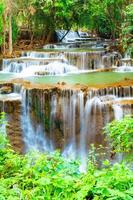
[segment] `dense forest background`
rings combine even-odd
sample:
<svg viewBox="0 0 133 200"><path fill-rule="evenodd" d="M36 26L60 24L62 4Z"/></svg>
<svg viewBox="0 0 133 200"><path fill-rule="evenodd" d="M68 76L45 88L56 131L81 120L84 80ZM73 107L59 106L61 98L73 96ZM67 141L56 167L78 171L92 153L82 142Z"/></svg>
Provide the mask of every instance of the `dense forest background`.
<svg viewBox="0 0 133 200"><path fill-rule="evenodd" d="M132 42L133 44L133 5L132 0L71 0L9 0L0 0L0 45L1 53L6 54L7 51L9 55L12 54L13 48L17 43L20 45L23 39L28 45L32 45L36 40L42 45L50 42L54 42L54 34L55 30L63 29L68 30L83 30L102 38L109 38L114 40L117 38L121 42L123 50L133 51Z"/></svg>

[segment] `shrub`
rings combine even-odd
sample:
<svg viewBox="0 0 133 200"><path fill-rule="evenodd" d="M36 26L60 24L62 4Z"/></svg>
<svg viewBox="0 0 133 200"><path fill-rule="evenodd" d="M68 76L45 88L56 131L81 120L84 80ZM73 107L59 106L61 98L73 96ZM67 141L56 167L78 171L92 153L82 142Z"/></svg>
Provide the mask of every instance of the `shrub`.
<svg viewBox="0 0 133 200"><path fill-rule="evenodd" d="M133 118L129 116L126 116L126 117L122 119L119 121L114 121L106 125L104 133L105 132L106 133L109 140L110 144L112 148L116 152L131 152L133 149Z"/></svg>
<svg viewBox="0 0 133 200"><path fill-rule="evenodd" d="M77 161L67 160L61 156L59 152L55 152L50 154L48 153L31 152L25 155L19 155L12 150L8 142L6 134L0 133L1 140L0 141L0 200L66 200L129 200L133 200L133 173L128 167L123 164L114 164L112 167L108 160L103 162L103 168L99 170L93 162L89 162L88 169L85 175L79 172L79 164Z"/></svg>

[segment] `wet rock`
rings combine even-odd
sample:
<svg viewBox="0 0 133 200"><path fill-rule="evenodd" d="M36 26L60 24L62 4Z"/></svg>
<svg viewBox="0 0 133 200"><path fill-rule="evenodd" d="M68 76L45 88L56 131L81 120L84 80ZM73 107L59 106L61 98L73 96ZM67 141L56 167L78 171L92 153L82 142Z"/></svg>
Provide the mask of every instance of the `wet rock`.
<svg viewBox="0 0 133 200"><path fill-rule="evenodd" d="M19 100L3 100L5 101L0 100L0 112L4 111L6 114L8 126L7 124L7 134L10 141L11 145L15 151L17 151L19 153L23 153L24 151L24 144L22 136L21 121L21 101Z"/></svg>
<svg viewBox="0 0 133 200"><path fill-rule="evenodd" d="M42 76L49 75L49 72L47 71L38 71L40 72L35 72L35 76L36 75Z"/></svg>
<svg viewBox="0 0 133 200"><path fill-rule="evenodd" d="M2 65L3 59L0 58L0 72L2 69Z"/></svg>
<svg viewBox="0 0 133 200"><path fill-rule="evenodd" d="M60 83L63 85L66 85L66 83L64 82Z"/></svg>
<svg viewBox="0 0 133 200"><path fill-rule="evenodd" d="M123 79L126 81L130 81L132 80L126 77Z"/></svg>
<svg viewBox="0 0 133 200"><path fill-rule="evenodd" d="M66 85L66 82L57 82L57 85Z"/></svg>
<svg viewBox="0 0 133 200"><path fill-rule="evenodd" d="M0 94L9 94L13 91L12 90L11 86L4 86L0 88Z"/></svg>

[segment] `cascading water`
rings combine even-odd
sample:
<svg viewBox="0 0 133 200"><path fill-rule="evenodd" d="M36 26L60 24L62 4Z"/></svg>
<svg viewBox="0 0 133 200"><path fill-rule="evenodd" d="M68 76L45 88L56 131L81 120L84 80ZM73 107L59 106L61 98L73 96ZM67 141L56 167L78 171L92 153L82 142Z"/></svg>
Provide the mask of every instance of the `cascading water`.
<svg viewBox="0 0 133 200"><path fill-rule="evenodd" d="M87 33L85 32L79 32L78 34L78 32L63 30L57 30L56 33L58 41L59 43L60 41L66 43L72 42L83 41L81 42L89 40L91 38L89 38Z"/></svg>
<svg viewBox="0 0 133 200"><path fill-rule="evenodd" d="M124 58L121 58L121 64L116 70L116 72L133 72L133 59L130 58L130 55L129 57L126 53Z"/></svg>
<svg viewBox="0 0 133 200"><path fill-rule="evenodd" d="M22 52L21 55L22 58L26 58L24 57L29 58L60 58L60 53L56 52L51 53L53 52L49 53L50 52L44 52L30 51L25 51L27 52Z"/></svg>
<svg viewBox="0 0 133 200"><path fill-rule="evenodd" d="M33 121L31 120L30 111L30 101L29 91L22 88L21 93L23 101L22 102L22 110L21 119L21 123L23 134L23 138L25 146L25 152L33 150L45 151L49 151L52 150L48 147L47 143L48 144L47 140L45 136L45 132L41 124L33 125Z"/></svg>
<svg viewBox="0 0 133 200"><path fill-rule="evenodd" d="M74 159L78 157L81 161L80 171L86 171L87 161L87 157L91 143L97 145L101 144L106 146L106 142L104 142L104 137L101 133L104 126L113 119L119 120L126 114L132 114L133 107L122 103L123 101L127 102L129 97L133 97L133 87L131 86L107 87L99 89L91 89L84 93L83 91L74 89L62 89L57 88L46 90L33 88L29 89L25 89L20 85L14 84L14 91L22 95L21 125L25 147L25 152L31 150L48 151L52 151L56 149L61 149L62 155ZM82 70L93 70L111 67L117 64L119 59L115 52L107 54L103 51L96 52L62 52L58 53L30 52L23 52L21 57L16 59L8 59L3 61L3 71L17 73L22 76L47 75L61 75L66 73L79 72Z"/></svg>
<svg viewBox="0 0 133 200"><path fill-rule="evenodd" d="M79 74L82 70L85 72L87 72L91 70L95 70L99 69L110 68L116 65L118 60L118 56L115 52L113 53L107 54L106 55L104 51L82 52L56 52L50 53L40 52L36 52L32 51L34 52L23 52L21 57L17 58L9 59L4 59L3 62L3 72L8 73L8 72L21 74L20 75L19 77L27 76L42 75L60 75L62 74L78 72Z"/></svg>
<svg viewBox="0 0 133 200"><path fill-rule="evenodd" d="M119 121L124 114L123 107L119 105L121 100L126 98L117 98L121 96L126 96L132 94L130 89L127 93L127 88L124 90L125 94L120 93L120 89L119 87L117 93L118 97L114 96L117 90L111 89L113 90L108 89L109 95L103 96L104 95L99 95L100 91L95 91L95 95L93 97L93 91L88 91L87 97L82 91L64 90L59 93L54 91L47 95L46 91L42 91L35 90L32 94L32 90L22 90L23 103L22 108L23 108L22 117L21 121L22 121L23 136L27 151L28 150L35 149L43 151L52 151L57 148L62 149L63 156L68 157L72 159L79 157L81 162L80 170L84 172L86 170L87 162L87 156L90 144L93 143L97 145L100 144L106 145L103 139L103 135L101 133L103 127L114 118ZM37 109L38 115L40 112L40 117L37 124L35 123L34 118L31 117L30 110L35 113L34 109ZM45 119L47 118L50 125L50 129L46 128L41 122L41 120ZM30 99L35 99L34 94L36 94L36 100L37 102L35 107L32 109L33 103ZM130 108L130 114L132 108ZM38 108L36 106L40 105Z"/></svg>
<svg viewBox="0 0 133 200"><path fill-rule="evenodd" d="M123 117L123 110L121 105L114 104L113 107L115 120L121 120Z"/></svg>
<svg viewBox="0 0 133 200"><path fill-rule="evenodd" d="M50 108L51 109L50 116L50 148L53 149L55 148L52 139L53 141L54 136L53 138L54 134L54 121L56 117L57 102L57 99L55 95L52 95L51 99L51 103Z"/></svg>
<svg viewBox="0 0 133 200"><path fill-rule="evenodd" d="M76 92L72 94L70 101L69 114L69 119L67 120L71 120L69 122L71 137L69 144L66 146L66 150L64 150L64 156L66 153L72 156L70 157L74 159L76 158L76 110L77 98L77 94Z"/></svg>
<svg viewBox="0 0 133 200"><path fill-rule="evenodd" d="M81 70L91 70L102 69L106 68L113 67L118 64L117 63L118 59L119 59L117 54L115 53L105 54L105 52L103 51L94 51L90 52L64 52L64 54L67 59L71 64L76 66Z"/></svg>
<svg viewBox="0 0 133 200"><path fill-rule="evenodd" d="M54 63L49 63L48 65L32 66L32 65L29 67L25 69L21 72L21 76L26 76L24 75L28 76L41 75L62 75L67 73L74 72L78 70L76 67L66 64L68 63L52 62Z"/></svg>
<svg viewBox="0 0 133 200"><path fill-rule="evenodd" d="M0 104L2 108L3 102L6 102L6 106L4 106L7 110L7 103L9 106L9 116L10 114L10 102L15 101L14 105L16 104L16 100L19 100L19 106L22 98L21 115L21 123L22 135L25 146L25 152L33 150L44 151L52 151L56 149L60 149L63 155L72 159L79 158L81 162L80 170L84 172L86 171L87 161L87 157L90 147L93 142L97 147L100 143L104 146L108 145L104 142L104 137L101 133L103 128L106 124L114 119L119 120L125 115L133 113L133 98L132 100L133 92L133 87L122 86L116 87L112 87L97 89L89 89L83 91L78 88L68 89L64 85L64 90L59 87L52 87L49 89L44 88L44 89L37 86L26 89L18 83L14 85L13 89L17 94L12 93L7 95L1 94L0 97ZM20 110L18 106L17 114L20 114ZM13 112L16 113L15 109ZM4 88L6 86L1 86ZM16 128L19 130L19 127ZM12 115L10 119L13 117Z"/></svg>
<svg viewBox="0 0 133 200"><path fill-rule="evenodd" d="M81 162L80 171L84 171L82 172L86 171L87 163L87 153L86 138L86 132L84 126L84 120L86 119L86 115L85 111L86 109L84 107L84 96L83 92L81 92L79 93L79 97L80 113L80 151L79 151Z"/></svg>

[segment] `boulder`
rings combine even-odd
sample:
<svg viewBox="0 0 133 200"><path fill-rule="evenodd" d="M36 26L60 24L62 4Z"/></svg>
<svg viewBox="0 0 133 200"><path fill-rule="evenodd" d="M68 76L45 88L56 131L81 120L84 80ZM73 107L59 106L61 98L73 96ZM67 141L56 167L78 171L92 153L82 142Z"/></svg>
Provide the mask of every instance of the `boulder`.
<svg viewBox="0 0 133 200"><path fill-rule="evenodd" d="M12 90L11 86L4 86L0 88L0 94L9 94L13 91Z"/></svg>

